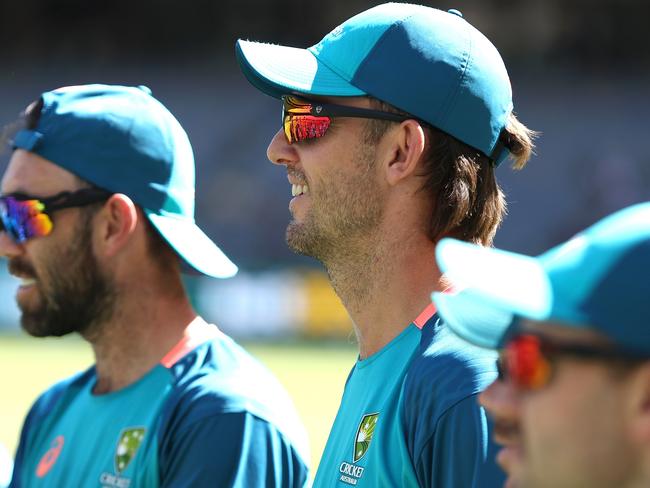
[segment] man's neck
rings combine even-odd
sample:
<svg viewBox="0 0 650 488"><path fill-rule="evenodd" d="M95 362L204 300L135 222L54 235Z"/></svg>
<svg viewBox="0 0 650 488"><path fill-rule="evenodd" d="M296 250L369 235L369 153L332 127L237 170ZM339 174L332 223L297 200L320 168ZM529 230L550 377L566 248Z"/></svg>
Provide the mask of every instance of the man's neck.
<svg viewBox="0 0 650 488"><path fill-rule="evenodd" d="M121 389L137 381L155 366L183 337L186 328L197 317L185 295L174 298L158 296L150 293L140 293L137 299L132 294L128 300L120 300L127 303L116 303L117 313L106 322L93 326L92 331L83 335L92 345L95 356L97 379L93 392L98 395Z"/></svg>
<svg viewBox="0 0 650 488"><path fill-rule="evenodd" d="M435 290L442 290L441 275L435 263L434 244L423 235L416 235L391 239L390 234L385 233L373 239L366 240L363 250L357 249L327 263L326 267L333 287L345 306L353 322L358 340L361 359L365 358L377 352L397 336L431 303L430 294Z"/></svg>

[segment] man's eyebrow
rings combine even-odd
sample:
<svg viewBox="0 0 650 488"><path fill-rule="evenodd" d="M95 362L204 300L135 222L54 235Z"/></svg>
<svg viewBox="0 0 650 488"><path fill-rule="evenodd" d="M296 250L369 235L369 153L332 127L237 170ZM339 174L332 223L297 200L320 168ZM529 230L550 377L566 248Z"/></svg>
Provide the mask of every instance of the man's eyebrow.
<svg viewBox="0 0 650 488"><path fill-rule="evenodd" d="M4 192L0 191L0 197L12 197L22 199L42 199L43 197L38 196L28 193L30 192L23 191L19 189L19 190L8 192Z"/></svg>
<svg viewBox="0 0 650 488"><path fill-rule="evenodd" d="M19 195L23 193L21 192L15 192L17 191L8 192L0 191L0 197L5 197Z"/></svg>
<svg viewBox="0 0 650 488"><path fill-rule="evenodd" d="M6 188L0 186L0 195L4 196L8 195L19 194L25 194L29 195L30 193L26 188L21 185L14 187L9 191L8 192Z"/></svg>

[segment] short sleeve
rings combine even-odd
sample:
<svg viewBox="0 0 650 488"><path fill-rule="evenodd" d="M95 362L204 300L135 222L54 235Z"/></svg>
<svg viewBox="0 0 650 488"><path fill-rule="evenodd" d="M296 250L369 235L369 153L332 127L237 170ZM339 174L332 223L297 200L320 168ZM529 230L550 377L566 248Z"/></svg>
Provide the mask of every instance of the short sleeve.
<svg viewBox="0 0 650 488"><path fill-rule="evenodd" d="M30 455L31 441L34 437L35 433L45 422L48 417L54 415L54 411L61 408L60 401L63 396L72 388L76 388L90 377L92 373L92 368L83 373L79 373L69 378L58 383L43 393L34 403L30 409L24 421L21 431L18 447L15 455L12 478L8 488L21 488L26 482L23 478L28 456Z"/></svg>
<svg viewBox="0 0 650 488"><path fill-rule="evenodd" d="M12 477L8 488L19 488L22 484L22 472L25 461L27 440L29 432L29 430L33 420L35 410L33 406L25 419L21 432L18 447L15 456Z"/></svg>
<svg viewBox="0 0 650 488"><path fill-rule="evenodd" d="M307 466L284 436L271 424L247 412L220 413L178 426L173 433L166 435L166 439L160 447L160 463L161 487L215 487L260 488L266 487L299 488L306 486L308 478Z"/></svg>
<svg viewBox="0 0 650 488"><path fill-rule="evenodd" d="M475 394L462 400L450 408L441 416L431 437L424 445L419 457L416 461L416 473L421 487L432 488L501 488L505 480L504 475L495 462L495 449L489 438L491 428L484 410L478 403Z"/></svg>

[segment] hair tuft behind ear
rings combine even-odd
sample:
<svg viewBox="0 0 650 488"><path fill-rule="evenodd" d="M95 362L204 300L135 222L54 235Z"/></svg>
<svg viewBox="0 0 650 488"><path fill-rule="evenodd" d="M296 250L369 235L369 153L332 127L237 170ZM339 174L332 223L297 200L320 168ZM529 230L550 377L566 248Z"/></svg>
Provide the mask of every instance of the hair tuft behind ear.
<svg viewBox="0 0 650 488"><path fill-rule="evenodd" d="M531 130L524 126L517 118L514 114L511 114L505 129L504 142L511 154L513 161L512 168L518 170L523 169L534 153L535 146L534 141L541 133Z"/></svg>

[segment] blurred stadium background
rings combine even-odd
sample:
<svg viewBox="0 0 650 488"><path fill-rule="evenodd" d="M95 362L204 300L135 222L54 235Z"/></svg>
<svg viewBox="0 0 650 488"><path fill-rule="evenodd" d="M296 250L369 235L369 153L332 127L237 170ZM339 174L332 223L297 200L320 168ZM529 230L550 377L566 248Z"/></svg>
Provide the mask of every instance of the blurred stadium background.
<svg viewBox="0 0 650 488"><path fill-rule="evenodd" d="M290 191L285 172L266 162L265 148L279 121L279 103L253 89L239 73L233 54L237 37L306 47L317 42L326 32L350 16L380 2L363 0L308 2L301 0L100 0L22 0L18 2L0 1L0 124L8 123L41 92L59 86L94 82L148 85L182 122L193 143L197 161L197 221L243 269L239 276L229 281L187 280L198 310L229 333L243 341L280 376L293 395L310 432L316 463L339 399L345 376L355 357L350 323L318 264L290 253L283 242ZM650 147L647 143L650 107L650 52L646 35L650 4L645 0L437 0L423 3L442 9L457 8L498 46L510 71L517 116L531 128L542 132L535 159L519 175L501 167L498 176L508 196L510 213L498 235L496 245L519 252L538 253L619 207L648 198L650 186ZM1 264L0 275L0 442L13 451L22 417L36 394L52 381L92 362L90 352L80 340L30 340L19 335L13 295L16 285ZM0 161L3 166L10 156L5 150Z"/></svg>

